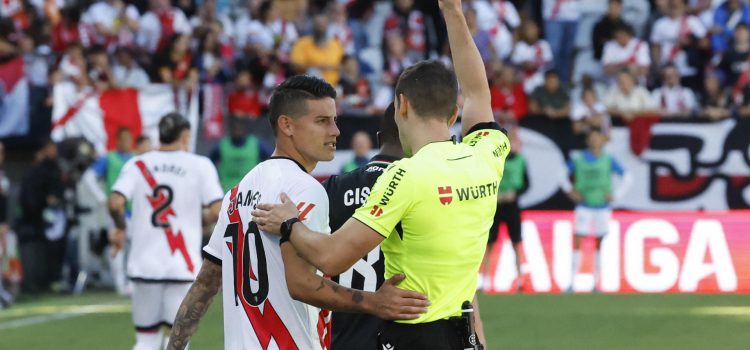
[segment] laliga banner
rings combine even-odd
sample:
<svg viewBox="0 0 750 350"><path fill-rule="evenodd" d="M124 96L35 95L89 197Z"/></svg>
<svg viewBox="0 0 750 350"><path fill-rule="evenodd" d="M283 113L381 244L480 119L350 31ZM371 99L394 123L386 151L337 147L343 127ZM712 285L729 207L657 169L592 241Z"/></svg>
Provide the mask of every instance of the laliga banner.
<svg viewBox="0 0 750 350"><path fill-rule="evenodd" d="M723 212L615 212L610 225L610 234L603 240L601 255L601 276L597 284L597 290L607 293L750 293L750 211L727 211ZM575 277L575 292L590 292L594 286L593 265L594 241L589 240L583 244L581 263L576 276L572 277L573 211L527 211L523 213L522 276L524 292L543 293L555 293L567 290ZM492 252L487 293L502 293L515 292L515 255L506 234L501 234Z"/></svg>

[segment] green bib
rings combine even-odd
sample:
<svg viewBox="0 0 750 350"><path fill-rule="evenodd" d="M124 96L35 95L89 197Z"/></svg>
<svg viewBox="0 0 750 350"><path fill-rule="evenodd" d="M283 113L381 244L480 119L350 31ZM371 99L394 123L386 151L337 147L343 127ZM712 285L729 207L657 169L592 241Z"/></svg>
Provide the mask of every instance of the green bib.
<svg viewBox="0 0 750 350"><path fill-rule="evenodd" d="M221 140L219 148L220 154L220 163L218 169L220 180L222 187L225 192L241 181L246 174L260 162L260 148L258 139L249 135L243 146L239 147L234 146L228 136Z"/></svg>
<svg viewBox="0 0 750 350"><path fill-rule="evenodd" d="M107 160L106 179L105 177L107 195L111 194L111 190L119 175L124 165L130 157L128 153L127 158L123 158L118 152L109 152L107 155Z"/></svg>
<svg viewBox="0 0 750 350"><path fill-rule="evenodd" d="M608 154L603 154L593 162L588 162L580 152L573 157L575 168L574 177L575 175L575 190L582 195L584 204L590 206L603 206L607 204L606 196L612 191L612 159Z"/></svg>
<svg viewBox="0 0 750 350"><path fill-rule="evenodd" d="M344 173L346 173L354 170L358 168L359 167L357 164L355 159L352 159L343 166L342 171Z"/></svg>
<svg viewBox="0 0 750 350"><path fill-rule="evenodd" d="M524 178L526 165L525 164L525 159L519 154L514 155L516 156L506 158L504 172L502 179L499 186L499 191L502 193L513 191L518 191L524 186Z"/></svg>

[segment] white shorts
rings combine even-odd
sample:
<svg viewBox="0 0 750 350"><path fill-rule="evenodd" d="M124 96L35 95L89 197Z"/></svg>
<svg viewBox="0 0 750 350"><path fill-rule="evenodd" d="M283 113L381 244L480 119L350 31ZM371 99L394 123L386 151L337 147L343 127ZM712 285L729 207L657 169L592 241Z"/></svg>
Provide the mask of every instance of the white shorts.
<svg viewBox="0 0 750 350"><path fill-rule="evenodd" d="M170 327L172 326L179 308L192 283L151 283L133 282L132 305L132 311L133 321L137 332L156 332L163 325Z"/></svg>
<svg viewBox="0 0 750 350"><path fill-rule="evenodd" d="M575 209L575 234L581 236L585 236L592 233L597 237L603 237L609 232L609 222L612 215L612 211L609 207L603 208L592 208L581 206L577 206Z"/></svg>

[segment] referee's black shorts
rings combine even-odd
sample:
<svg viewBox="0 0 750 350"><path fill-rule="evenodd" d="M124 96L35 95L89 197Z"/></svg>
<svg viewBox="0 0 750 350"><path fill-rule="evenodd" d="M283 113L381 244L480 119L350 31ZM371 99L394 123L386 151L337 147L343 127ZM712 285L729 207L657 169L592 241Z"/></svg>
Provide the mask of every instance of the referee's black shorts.
<svg viewBox="0 0 750 350"><path fill-rule="evenodd" d="M388 349L391 350L462 350L464 349L458 332L454 324L447 320L439 320L433 322L418 324L406 324L389 321L385 322L382 330L378 337L378 350Z"/></svg>
<svg viewBox="0 0 750 350"><path fill-rule="evenodd" d="M501 223L506 223L508 231L512 243L518 243L522 241L521 234L521 220L520 209L516 200L515 202L499 204L498 203L492 226L489 233L488 244L492 244L497 240L499 228Z"/></svg>

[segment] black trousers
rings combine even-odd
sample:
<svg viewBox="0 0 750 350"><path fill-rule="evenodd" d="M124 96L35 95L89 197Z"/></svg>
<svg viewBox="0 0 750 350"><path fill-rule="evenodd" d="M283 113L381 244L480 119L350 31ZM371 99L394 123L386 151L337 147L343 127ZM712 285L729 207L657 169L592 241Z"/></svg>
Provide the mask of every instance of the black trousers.
<svg viewBox="0 0 750 350"><path fill-rule="evenodd" d="M462 344L455 326L450 321L444 320L434 321L434 322L419 324L406 324L393 322L389 321L384 323L384 327L378 338L379 342L378 350L463 350Z"/></svg>

